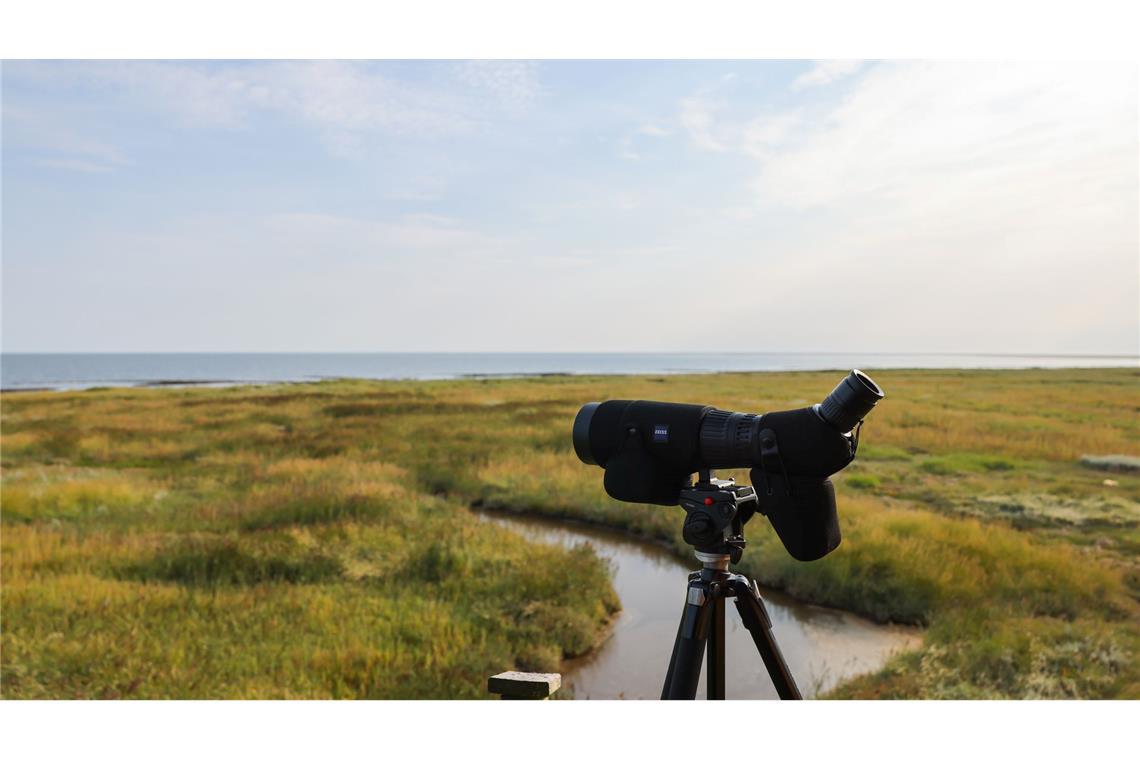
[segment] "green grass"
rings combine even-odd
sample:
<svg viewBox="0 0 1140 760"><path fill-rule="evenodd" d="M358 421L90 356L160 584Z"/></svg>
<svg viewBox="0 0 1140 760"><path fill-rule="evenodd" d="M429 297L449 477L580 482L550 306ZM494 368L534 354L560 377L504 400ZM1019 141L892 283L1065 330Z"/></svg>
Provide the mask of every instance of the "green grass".
<svg viewBox="0 0 1140 760"><path fill-rule="evenodd" d="M842 481L846 486L862 490L873 490L882 485L881 479L877 476L868 474L853 473L845 476Z"/></svg>
<svg viewBox="0 0 1140 760"><path fill-rule="evenodd" d="M590 649L617 605L603 564L592 553L532 545L473 516L468 505L596 521L671 544L682 555L680 510L615 503L601 490L602 470L580 464L570 448L569 425L582 402L615 397L710 403L729 409L760 411L802 406L830 391L839 372L699 376L546 378L442 382L334 382L287 386L17 394L3 398L2 572L3 657L0 686L5 697L481 697L486 676L507 668L556 669L560 657ZM1088 458L1140 455L1137 370L1057 370L1053 371L893 371L873 373L889 395L864 427L858 462L836 478L844 543L824 560L803 564L789 558L761 517L751 523L743 570L802 599L927 628L922 647L834 690L839 697L1140 697L1140 472L1091 469Z"/></svg>
<svg viewBox="0 0 1140 760"><path fill-rule="evenodd" d="M972 453L955 453L925 458L919 465L920 470L927 473L950 476L968 473L980 473L997 472L1013 470L1018 467L1018 462L1007 457Z"/></svg>
<svg viewBox="0 0 1140 760"><path fill-rule="evenodd" d="M361 456L297 457L292 451L248 449L227 444L245 418L232 418L233 429L200 428L190 419L180 433L161 421L151 460L137 458L150 431L107 428L101 399L65 423L101 432L75 436L75 462L62 460L54 443L9 456L7 440L21 438L18 407L5 401L2 562L3 657L0 686L6 698L484 697L486 676L507 669L555 670L563 657L587 652L618 606L605 565L590 553L529 544L515 534L479 521L463 505L411 489L403 469ZM117 411L158 400L148 413L155 421L180 409L187 399L167 392L125 398L109 391ZM114 443L95 461L85 453L90 437L107 435L127 441L125 462L114 458ZM166 460L169 452L185 445L199 452L193 459ZM50 417L32 425L49 428L43 439L58 442Z"/></svg>

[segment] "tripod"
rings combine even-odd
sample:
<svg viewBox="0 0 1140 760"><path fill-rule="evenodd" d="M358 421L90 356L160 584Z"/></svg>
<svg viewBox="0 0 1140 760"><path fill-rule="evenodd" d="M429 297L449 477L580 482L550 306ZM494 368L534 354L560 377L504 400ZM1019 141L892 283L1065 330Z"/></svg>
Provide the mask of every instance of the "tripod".
<svg viewBox="0 0 1140 760"><path fill-rule="evenodd" d="M743 525L755 512L757 499L752 487L734 485L732 480L716 480L710 471L703 470L697 483L681 491L680 502L687 514L683 532L685 540L696 548L696 556L703 568L689 575L685 605L669 663L661 699L694 699L697 692L703 657L707 646L707 697L711 700L725 699L725 599L733 598L742 621L751 636L781 699L803 699L774 637L769 617L755 582L742 575L728 572L729 563L740 560L744 548Z"/></svg>

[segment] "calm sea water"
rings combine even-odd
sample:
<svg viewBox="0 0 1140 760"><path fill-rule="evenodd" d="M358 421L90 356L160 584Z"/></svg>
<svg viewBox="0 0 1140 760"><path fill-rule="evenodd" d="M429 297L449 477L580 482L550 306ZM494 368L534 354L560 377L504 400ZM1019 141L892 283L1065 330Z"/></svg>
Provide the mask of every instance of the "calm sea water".
<svg viewBox="0 0 1140 760"><path fill-rule="evenodd" d="M1121 356L1030 356L1026 355L778 353L248 353L29 354L6 353L0 356L0 386L4 389L50 388L55 389L188 383L233 384L312 381L331 378L418 379L556 374L656 374L865 368L996 368L1140 366L1140 358Z"/></svg>

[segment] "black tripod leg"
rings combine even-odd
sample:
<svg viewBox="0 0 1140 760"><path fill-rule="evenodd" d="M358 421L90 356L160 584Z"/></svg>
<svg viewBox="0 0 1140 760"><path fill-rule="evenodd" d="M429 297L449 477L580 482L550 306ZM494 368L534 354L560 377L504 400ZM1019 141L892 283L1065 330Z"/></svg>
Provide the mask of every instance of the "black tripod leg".
<svg viewBox="0 0 1140 760"><path fill-rule="evenodd" d="M662 695L662 699L694 699L698 686L708 628L709 619L713 607L705 589L698 585L689 585L686 603L674 648L674 653Z"/></svg>
<svg viewBox="0 0 1140 760"><path fill-rule="evenodd" d="M757 590L750 582L742 578L732 585L736 591L736 605L743 623L750 633L763 660L778 694L781 699L803 699L801 694L773 636L770 619Z"/></svg>
<svg viewBox="0 0 1140 760"><path fill-rule="evenodd" d="M676 658L680 640L684 624L684 613L678 626L678 630L674 641L674 645L669 662L661 697L661 700L668 699L674 674Z"/></svg>
<svg viewBox="0 0 1140 760"><path fill-rule="evenodd" d="M706 680L707 688L707 699L712 700L725 700L725 601L723 596L718 596L708 603L711 608L709 616Z"/></svg>

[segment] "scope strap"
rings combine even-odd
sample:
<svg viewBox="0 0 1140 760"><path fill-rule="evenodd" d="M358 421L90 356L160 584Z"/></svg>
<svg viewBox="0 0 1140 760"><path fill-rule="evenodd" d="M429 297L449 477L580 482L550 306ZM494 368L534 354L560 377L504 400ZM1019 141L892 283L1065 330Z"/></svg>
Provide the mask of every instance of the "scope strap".
<svg viewBox="0 0 1140 760"><path fill-rule="evenodd" d="M769 468L774 474L778 468L782 476L787 495L791 496L791 482L780 454L775 432L769 429L759 431L760 468L767 496L772 496L774 492L769 474Z"/></svg>

